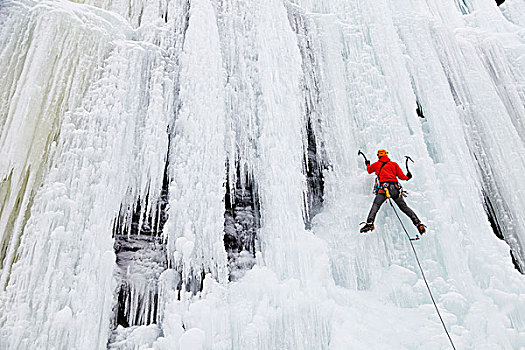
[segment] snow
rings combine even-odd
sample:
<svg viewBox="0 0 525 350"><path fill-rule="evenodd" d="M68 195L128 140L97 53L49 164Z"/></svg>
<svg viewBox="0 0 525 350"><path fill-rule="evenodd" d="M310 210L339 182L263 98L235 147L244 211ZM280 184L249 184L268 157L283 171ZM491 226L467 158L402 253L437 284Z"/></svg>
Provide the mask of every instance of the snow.
<svg viewBox="0 0 525 350"><path fill-rule="evenodd" d="M440 349L451 348L405 234L388 202L380 210L372 233L360 236L358 229L371 206L373 177L367 174L358 149L371 157L382 147L404 168L404 155L411 155L413 179L403 184L409 204L428 227L428 233L413 245L456 349L516 349L525 348L525 279L513 265L525 272L525 186L520 180L525 172L525 2L508 0L498 9L493 0L375 0L268 0L263 2L228 0L112 0L58 1L7 0L0 5L0 325L0 349ZM251 204L242 203L246 225L253 225L255 251L226 252L223 233L237 234L236 222L225 214L227 186L232 200L249 188ZM308 159L314 159L322 172L322 207L309 208ZM119 286L125 283L131 298L119 306ZM125 306L130 325L118 324L117 309ZM496 238L487 213L496 224L503 239ZM416 233L408 218L401 217L410 234Z"/></svg>

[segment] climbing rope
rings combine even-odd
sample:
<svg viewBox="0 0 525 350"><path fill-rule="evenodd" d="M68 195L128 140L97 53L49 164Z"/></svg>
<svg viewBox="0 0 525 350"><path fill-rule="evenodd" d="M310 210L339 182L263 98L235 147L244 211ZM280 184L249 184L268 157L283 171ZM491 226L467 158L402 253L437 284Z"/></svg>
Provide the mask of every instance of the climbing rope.
<svg viewBox="0 0 525 350"><path fill-rule="evenodd" d="M453 349L456 350L453 342L438 308L426 278L419 260L414 246L412 242L415 238L411 238L405 227L394 206L393 206L391 198L388 198L389 202L401 225L406 235L409 239L410 244L414 253L416 260L422 275L432 301L446 333L451 344Z"/></svg>

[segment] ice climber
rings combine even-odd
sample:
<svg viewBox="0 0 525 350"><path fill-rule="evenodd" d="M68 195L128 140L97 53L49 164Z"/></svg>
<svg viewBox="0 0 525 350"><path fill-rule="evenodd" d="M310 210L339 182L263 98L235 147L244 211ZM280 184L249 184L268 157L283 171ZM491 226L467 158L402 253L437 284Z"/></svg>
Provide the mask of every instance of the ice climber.
<svg viewBox="0 0 525 350"><path fill-rule="evenodd" d="M382 205L388 198L392 198L397 205L411 220L421 235L425 232L425 225L423 225L415 213L411 210L403 199L402 188L398 181L398 178L402 180L409 180L413 177L409 170L405 175L398 164L390 160L387 154L389 153L383 149L377 151L378 161L372 164L365 157L365 163L369 174L375 173L377 175L376 184L374 191L376 195L364 226L360 230L361 233L374 230L374 221L377 213Z"/></svg>

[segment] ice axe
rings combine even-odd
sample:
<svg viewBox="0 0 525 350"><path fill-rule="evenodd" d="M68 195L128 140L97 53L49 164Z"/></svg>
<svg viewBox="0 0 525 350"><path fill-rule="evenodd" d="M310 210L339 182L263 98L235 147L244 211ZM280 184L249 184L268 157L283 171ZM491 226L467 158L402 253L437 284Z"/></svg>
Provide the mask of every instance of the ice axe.
<svg viewBox="0 0 525 350"><path fill-rule="evenodd" d="M362 155L364 157L365 161L365 163L369 161L368 160L365 155L360 149L358 152L358 155Z"/></svg>
<svg viewBox="0 0 525 350"><path fill-rule="evenodd" d="M414 162L411 157L407 156L405 156L406 160L406 165L407 173L410 172L408 166L408 162L409 160L414 163Z"/></svg>

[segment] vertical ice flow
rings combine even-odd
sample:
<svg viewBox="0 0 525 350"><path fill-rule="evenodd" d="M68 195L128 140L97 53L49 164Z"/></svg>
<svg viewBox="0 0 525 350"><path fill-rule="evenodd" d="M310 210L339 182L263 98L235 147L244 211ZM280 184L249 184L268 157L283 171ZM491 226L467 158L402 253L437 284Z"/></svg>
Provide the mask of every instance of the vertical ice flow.
<svg viewBox="0 0 525 350"><path fill-rule="evenodd" d="M415 247L456 347L517 349L525 345L524 278L514 267L524 270L525 205L520 177L524 172L525 55L523 0L508 0L498 9L493 0L415 1L302 0L261 2L229 0L119 0L51 1L9 0L0 5L0 188L0 347L11 349L37 348L134 349L247 349L446 348L449 344L434 311L408 242L389 204L385 204L376 221L376 231L365 237L356 233L371 204L372 177L365 174L358 148L372 156L377 148L387 148L393 159L403 164L403 155L412 155L414 180L403 184L410 194L407 200L430 230ZM153 324L113 328L117 304L116 267L112 234L117 216L124 227L132 224L133 209L139 204L141 218L156 217L166 169L169 182L168 220L163 231L168 267L158 278L158 315ZM251 187L258 212L255 265L230 283L224 236L226 188ZM323 185L322 207L310 212L309 152L320 160ZM133 310L152 308L153 298L140 298L144 285L136 285ZM410 233L416 233L408 221L402 217Z"/></svg>
<svg viewBox="0 0 525 350"><path fill-rule="evenodd" d="M172 180L170 188L170 208L166 232L168 240L170 259L174 267L181 264L183 268L183 276L185 280L195 277L200 280L205 273L211 273L218 281L227 282L226 256L222 239L224 221L224 189L226 160L224 146L225 123L224 118L224 72L221 59L217 23L213 9L209 1L196 1L191 4L188 23L181 60L179 103L180 107L173 128L173 138L170 151L170 175ZM197 285L190 287L198 291L201 287L198 280Z"/></svg>

